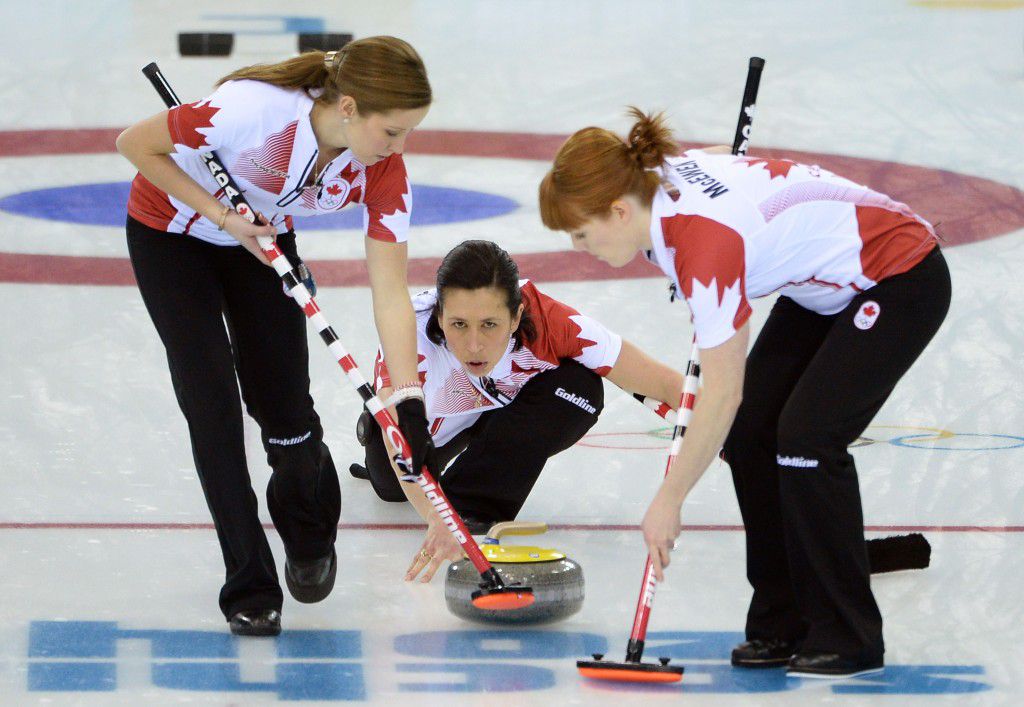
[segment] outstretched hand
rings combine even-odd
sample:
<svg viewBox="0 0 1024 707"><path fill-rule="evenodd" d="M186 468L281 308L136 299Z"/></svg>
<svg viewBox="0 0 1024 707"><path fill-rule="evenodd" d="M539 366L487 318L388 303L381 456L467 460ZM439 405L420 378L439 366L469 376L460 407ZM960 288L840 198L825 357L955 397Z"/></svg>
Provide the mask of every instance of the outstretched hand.
<svg viewBox="0 0 1024 707"><path fill-rule="evenodd" d="M670 497L663 487L655 497L644 516L641 526L651 559L656 579L660 582L664 580L663 569L670 564L670 556L681 530L680 514L681 504Z"/></svg>
<svg viewBox="0 0 1024 707"><path fill-rule="evenodd" d="M405 581L412 581L422 572L420 581L424 583L430 582L438 570L445 561L455 561L461 559L464 555L460 545L440 517L434 514L429 521L426 536L422 545L409 567L405 576Z"/></svg>

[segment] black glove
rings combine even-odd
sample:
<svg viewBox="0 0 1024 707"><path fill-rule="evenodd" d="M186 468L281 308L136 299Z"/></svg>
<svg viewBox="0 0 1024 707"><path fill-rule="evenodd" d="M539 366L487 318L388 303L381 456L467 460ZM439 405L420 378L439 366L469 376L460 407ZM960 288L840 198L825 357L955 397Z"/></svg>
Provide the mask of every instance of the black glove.
<svg viewBox="0 0 1024 707"><path fill-rule="evenodd" d="M356 434L357 440L362 447L367 447L371 441L371 437L375 433L379 434L379 427L369 411L364 408L357 420L356 429Z"/></svg>
<svg viewBox="0 0 1024 707"><path fill-rule="evenodd" d="M399 417L398 425L411 450L413 468L411 473L418 476L425 465L432 476L437 477L438 463L436 451L428 427L425 406L423 400L416 398L409 398L398 403L396 407Z"/></svg>

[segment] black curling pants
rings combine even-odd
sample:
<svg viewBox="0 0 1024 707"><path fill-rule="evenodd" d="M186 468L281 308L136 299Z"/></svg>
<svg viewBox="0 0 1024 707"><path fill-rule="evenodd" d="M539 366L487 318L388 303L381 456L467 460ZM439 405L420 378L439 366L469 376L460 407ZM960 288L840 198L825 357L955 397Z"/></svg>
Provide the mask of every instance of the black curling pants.
<svg viewBox="0 0 1024 707"><path fill-rule="evenodd" d="M319 559L332 551L340 515L340 490L337 476L309 390L308 357L305 318L297 304L284 294L277 274L240 247L221 247L187 236L155 230L128 218L127 235L130 258L145 305L165 347L174 391L188 426L195 464L219 539L226 568L226 581L220 593L220 606L226 617L246 609L281 609L282 594L273 557L259 519L257 498L253 490L245 458L240 390L248 413L259 424L272 475L266 492L269 511L289 557L300 560ZM280 236L277 243L290 259L295 258L295 235Z"/></svg>
<svg viewBox="0 0 1024 707"><path fill-rule="evenodd" d="M804 651L835 653L856 660L875 659L884 653L881 616L871 591L857 472L848 447L863 432L896 385L935 334L948 311L951 288L945 260L937 248L910 271L885 280L861 294L838 315L822 316L802 308L789 298L779 297L747 360L743 400L725 445L725 458L730 465L746 532L747 575L754 591L746 622L746 638L802 640ZM868 329L858 328L854 318L865 306L878 317Z"/></svg>
<svg viewBox="0 0 1024 707"><path fill-rule="evenodd" d="M440 485L459 515L486 525L516 518L549 458L573 445L591 429L603 408L603 383L600 376L573 360L563 360L558 367L536 375L520 391L511 404L483 415L475 424L438 449L442 469L454 456L455 460L440 475ZM389 460L379 429L376 425L366 450L366 466L378 497L388 501L406 500ZM588 402L592 412L560 396L558 390Z"/></svg>

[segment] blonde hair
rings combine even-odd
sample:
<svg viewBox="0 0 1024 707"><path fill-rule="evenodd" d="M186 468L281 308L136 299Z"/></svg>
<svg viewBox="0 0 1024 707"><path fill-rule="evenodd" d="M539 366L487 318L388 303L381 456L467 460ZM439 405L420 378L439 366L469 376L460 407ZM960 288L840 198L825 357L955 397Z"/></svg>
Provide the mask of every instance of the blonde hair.
<svg viewBox="0 0 1024 707"><path fill-rule="evenodd" d="M635 107L629 107L628 114L636 120L625 140L607 129L588 127L576 132L559 149L552 167L542 180L539 190L539 204L542 221L548 229L565 231L572 230L591 218L604 216L609 212L612 202L628 194L636 197L643 203L650 203L661 180L652 169L661 165L667 156L679 150L662 113L647 114Z"/></svg>
<svg viewBox="0 0 1024 707"><path fill-rule="evenodd" d="M332 105L342 96L352 96L361 115L386 112L398 109L417 109L431 104L432 93L424 63L413 47L403 40L389 36L373 36L350 42L336 52L309 51L293 58L271 64L259 64L239 69L217 81L218 86L227 81L241 79L262 81L279 87L303 89L310 96L315 89L321 91L316 101Z"/></svg>

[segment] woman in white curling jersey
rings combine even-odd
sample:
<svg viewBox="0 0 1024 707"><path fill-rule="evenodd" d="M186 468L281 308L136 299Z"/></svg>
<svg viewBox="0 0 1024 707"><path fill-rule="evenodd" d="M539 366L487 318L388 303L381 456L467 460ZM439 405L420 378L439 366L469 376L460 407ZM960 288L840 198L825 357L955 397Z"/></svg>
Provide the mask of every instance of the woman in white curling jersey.
<svg viewBox="0 0 1024 707"><path fill-rule="evenodd" d="M461 243L446 255L438 269L435 288L416 296L419 363L432 435L443 472L438 480L450 502L474 533L484 532L495 522L515 519L548 460L578 442L596 422L604 404L603 377L628 391L677 404L682 384L681 374L654 360L592 318L543 293L530 280L520 280L517 265L508 253L490 241L472 240ZM352 474L369 479L380 498L390 501L410 500L428 524L428 533L406 576L411 580L423 571L422 581L429 581L443 562L461 557L461 549L416 486L399 482L378 426L364 413L360 438L367 447L365 466L352 465ZM393 385L388 369L378 357L375 380L379 395L388 396ZM595 470L578 469L581 500L586 496L585 481Z"/></svg>
<svg viewBox="0 0 1024 707"><path fill-rule="evenodd" d="M748 578L754 590L746 625L746 641L732 652L732 664L744 667L786 666L790 676L844 677L883 669L882 619L871 591L856 468L847 448L864 429L938 329L950 304L950 277L932 226L902 203L815 166L697 149L676 157L676 144L662 119L633 110L634 124L626 140L598 127L577 131L560 149L540 188L541 217L549 228L568 232L574 246L620 268L641 251L662 269L691 308L704 382L680 453L644 517L642 527L659 579L679 531L682 502L724 443L724 457L730 465L746 531ZM750 299L777 292L780 296L748 355Z"/></svg>
<svg viewBox="0 0 1024 707"><path fill-rule="evenodd" d="M267 504L286 551L285 581L293 597L302 602L321 601L331 592L338 567L334 544L340 511L338 479L309 390L307 339L304 314L286 295L257 243L257 236L271 236L300 273L292 217L332 213L354 202L364 207L366 264L372 289L374 317L396 385L411 394L401 405L402 427L418 463L433 457L416 371L414 315L406 287L407 236L412 203L402 153L407 136L424 119L433 97L422 60L411 46L395 37L367 37L332 52L308 52L280 63L242 68L224 78L210 97L160 113L129 128L118 138L117 147L138 169L128 204L127 238L131 261L145 305L164 344L177 399L188 424L194 460L218 534L227 573L219 604L234 634L275 636L281 629L282 594L273 557L261 524L245 460L239 387L247 412L258 422L273 475L267 489ZM269 225L256 226L235 212L201 158L201 152L213 150Z"/></svg>

